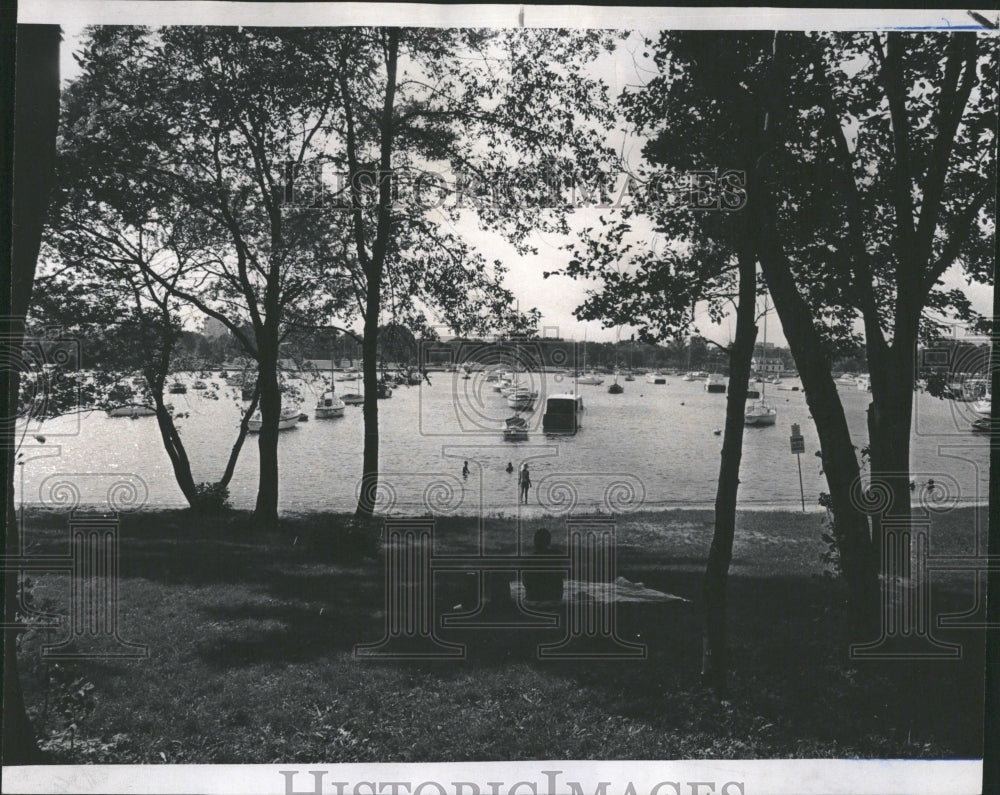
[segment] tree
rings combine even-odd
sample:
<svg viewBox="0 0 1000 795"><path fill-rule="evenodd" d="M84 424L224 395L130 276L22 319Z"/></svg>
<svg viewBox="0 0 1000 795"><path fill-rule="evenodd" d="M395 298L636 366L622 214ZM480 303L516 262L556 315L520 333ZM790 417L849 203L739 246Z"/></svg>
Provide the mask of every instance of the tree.
<svg viewBox="0 0 1000 795"><path fill-rule="evenodd" d="M343 169L341 185L324 187L349 219L349 262L358 311L363 319L362 346L365 438L358 517L372 516L378 480L377 344L386 306L394 319L417 331L426 325L426 310L433 308L458 335L496 328L516 329L531 326L538 313L519 318L512 295L502 284L504 266L497 260L491 264L452 228L464 213L473 211L480 222L504 232L522 250L528 250L528 233L535 227L565 230L564 212L553 212L551 221L540 211L553 196L551 180L539 179L580 158L583 169L595 165L603 153L585 124L606 112L605 89L584 75L581 65L609 44L608 36L590 32L391 29L357 29L316 41L316 61L324 63L343 113L338 165ZM446 170L458 178L440 180L437 171ZM516 195L495 199L509 187Z"/></svg>
<svg viewBox="0 0 1000 795"><path fill-rule="evenodd" d="M872 396L868 419L872 482L885 487L891 499L887 512L910 515L909 464L913 390L917 372L917 343L933 337L942 319L984 326L962 289L946 287L942 277L956 265L968 282L992 283L996 186L997 60L992 40L973 33L901 34L903 33L815 36L810 52L815 97L809 110L817 143L812 154L823 165L808 172L800 190L788 191L779 221L784 237L792 242L797 258L839 284L835 299L862 317ZM805 239L798 233L804 209L818 206L827 222ZM854 63L858 73L845 80L844 62Z"/></svg>
<svg viewBox="0 0 1000 795"><path fill-rule="evenodd" d="M3 323L4 344L12 351L18 351L22 343L49 195L53 180L56 138L59 118L59 61L60 31L57 25L17 25L16 32L14 99L10 101L8 92L4 92L4 120L12 119L17 156L5 182L13 185L10 261L11 286L9 312ZM35 736L24 707L17 658L17 628L14 622L18 607L18 573L5 570L0 573L3 578L4 603L3 728L3 761L5 765L28 764L40 761ZM3 512L6 527L4 548L9 561L21 555L14 502L14 478L17 437L13 419L3 421L5 476L3 495ZM0 384L8 409L6 417L15 418L21 371L16 367L4 367L0 373ZM5 29L4 37L13 36L13 25Z"/></svg>
<svg viewBox="0 0 1000 795"><path fill-rule="evenodd" d="M314 223L313 212L285 204L281 175L288 159L298 163L325 146L324 132L335 109L332 92L317 89L327 77L307 56L303 44L313 33L303 30L212 29L175 27L160 29L155 37L137 28L94 28L86 47L81 78L70 87L67 103L66 147L99 178L99 197L130 223L149 205L154 221L174 217L167 242L173 256L144 264L142 273L163 290L222 323L256 363L262 425L259 438L260 476L255 516L263 526L274 526L278 518L278 423L281 399L278 371L280 344L292 325L309 326L325 321L343 305L329 275L341 269L329 230ZM318 289L317 270L327 273L323 293Z"/></svg>

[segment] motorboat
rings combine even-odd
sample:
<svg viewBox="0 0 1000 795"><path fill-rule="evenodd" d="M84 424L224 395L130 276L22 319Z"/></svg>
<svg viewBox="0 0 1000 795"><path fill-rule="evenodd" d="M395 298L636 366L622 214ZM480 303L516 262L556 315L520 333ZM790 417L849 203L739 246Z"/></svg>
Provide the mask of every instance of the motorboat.
<svg viewBox="0 0 1000 795"><path fill-rule="evenodd" d="M298 407L283 409L279 416L278 429L279 431L291 429L297 427L300 417L300 412ZM260 433L263 423L260 409L253 414L248 422L247 429L249 433Z"/></svg>
<svg viewBox="0 0 1000 795"><path fill-rule="evenodd" d="M646 382L655 385L665 385L667 381L665 374L655 371L646 375Z"/></svg>
<svg viewBox="0 0 1000 795"><path fill-rule="evenodd" d="M139 417L152 416L156 414L155 407L149 404L128 404L107 409L107 416L114 418L128 417L134 419Z"/></svg>
<svg viewBox="0 0 1000 795"><path fill-rule="evenodd" d="M318 419L323 419L343 417L346 405L332 390L324 393L317 402L315 410L315 417Z"/></svg>
<svg viewBox="0 0 1000 795"><path fill-rule="evenodd" d="M600 375L593 371L591 371L580 376L576 379L576 383L583 385L599 385L603 384L604 380Z"/></svg>
<svg viewBox="0 0 1000 795"><path fill-rule="evenodd" d="M382 381L377 384L377 399L384 399L391 398L393 390L388 382Z"/></svg>
<svg viewBox="0 0 1000 795"><path fill-rule="evenodd" d="M633 382L636 380L635 377L632 372L630 372L625 376L624 380L627 382Z"/></svg>
<svg viewBox="0 0 1000 795"><path fill-rule="evenodd" d="M185 384L179 380L175 380L168 388L168 392L172 394L183 394L187 392L187 388Z"/></svg>
<svg viewBox="0 0 1000 795"><path fill-rule="evenodd" d="M364 402L364 398L363 394L357 393L345 393L339 397L345 405L362 405Z"/></svg>
<svg viewBox="0 0 1000 795"><path fill-rule="evenodd" d="M841 385L852 386L856 385L857 376L851 373L844 373L835 379L835 383Z"/></svg>
<svg viewBox="0 0 1000 795"><path fill-rule="evenodd" d="M521 416L515 415L506 419L503 431L503 441L524 441L528 440L528 432L527 421Z"/></svg>
<svg viewBox="0 0 1000 795"><path fill-rule="evenodd" d="M610 385L608 390L609 394L621 394L624 392L624 388L618 381L616 376L614 383Z"/></svg>
<svg viewBox="0 0 1000 795"><path fill-rule="evenodd" d="M207 389L207 385L204 381L200 380L196 380L192 385L192 389L197 390L203 390Z"/></svg>
<svg viewBox="0 0 1000 795"><path fill-rule="evenodd" d="M549 396L546 401L545 410L542 420L542 429L545 434L575 434L582 426L582 416L584 409L582 397L572 393L564 393Z"/></svg>
<svg viewBox="0 0 1000 795"><path fill-rule="evenodd" d="M859 375L856 379L856 387L858 391L865 392L872 392L871 379L869 375Z"/></svg>
<svg viewBox="0 0 1000 795"><path fill-rule="evenodd" d="M707 375L704 384L704 390L709 393L725 393L727 388L725 377L718 373L712 373Z"/></svg>
<svg viewBox="0 0 1000 795"><path fill-rule="evenodd" d="M983 417L990 417L992 414L992 406L991 393L986 393L984 397L972 403L971 408L974 413Z"/></svg>

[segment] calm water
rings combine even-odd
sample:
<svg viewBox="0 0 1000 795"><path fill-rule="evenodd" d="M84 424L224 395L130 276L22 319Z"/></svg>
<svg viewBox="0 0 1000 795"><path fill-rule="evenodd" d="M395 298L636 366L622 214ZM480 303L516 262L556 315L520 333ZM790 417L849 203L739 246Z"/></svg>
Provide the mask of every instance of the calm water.
<svg viewBox="0 0 1000 795"><path fill-rule="evenodd" d="M380 512L455 514L511 514L517 512L516 475L505 472L508 461L517 469L526 460L532 473L531 511L561 513L596 510L623 513L641 508L711 505L714 497L721 448L726 396L705 393L702 384L668 376L666 386L648 385L642 376L625 384L624 395L608 395L609 377L602 386L578 386L586 407L582 430L574 437L547 438L540 429L543 399L529 416L532 430L528 442L502 442L501 423L512 412L480 375L466 381L451 373L436 373L430 385L397 388L390 399L380 401L381 449ZM114 419L96 413L51 421L25 433L23 481L18 487L28 503L104 503L109 486L122 481L132 483L116 491L119 506L136 501L155 506L183 506L154 418ZM283 511L353 510L362 463L363 425L361 407L348 406L344 418L316 421L312 411L323 382L303 383L302 409L311 419L280 435L280 504ZM826 489L817 456L818 444L803 393L769 387L768 396L779 409L776 427L746 429L739 498L743 506L799 506L799 482L795 456L789 452L790 424L800 423L807 445L801 461L807 509L815 507L818 493ZM920 484L932 477L963 502L987 499L989 438L969 433L970 406L916 394L914 408L913 478ZM222 473L239 424L238 399L221 384L219 401L195 391L170 396L176 411L189 415L177 421L198 481L215 481ZM252 508L257 484L257 441L249 436L231 485L233 505ZM846 385L840 391L856 445L866 444L865 412L870 396ZM533 385L546 395L565 391L572 384L550 374L543 383L536 374ZM339 382L337 391L354 391L355 382ZM472 472L466 480L460 476L466 459ZM46 436L44 445L33 440L35 432Z"/></svg>

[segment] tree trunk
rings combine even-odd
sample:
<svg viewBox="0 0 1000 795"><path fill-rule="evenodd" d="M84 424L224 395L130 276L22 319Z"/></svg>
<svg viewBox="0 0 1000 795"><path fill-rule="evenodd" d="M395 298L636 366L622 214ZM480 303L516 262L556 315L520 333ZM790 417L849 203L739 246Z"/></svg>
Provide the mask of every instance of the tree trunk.
<svg viewBox="0 0 1000 795"><path fill-rule="evenodd" d="M234 474L237 462L248 431L249 420L259 405L260 393L259 382L255 387L251 401L241 421L239 433L230 453L226 468L219 483L221 487L227 488Z"/></svg>
<svg viewBox="0 0 1000 795"><path fill-rule="evenodd" d="M849 610L852 637L858 641L868 640L877 623L879 612L878 560L873 550L868 519L853 496L853 490L860 481L860 468L842 405L831 372L831 366L809 308L798 291L787 259L780 245L772 208L768 206L760 237L759 252L761 267L799 373L821 446L823 469L830 492L831 508L834 518L834 534L840 554L841 567L848 588Z"/></svg>
<svg viewBox="0 0 1000 795"><path fill-rule="evenodd" d="M735 532L737 499L745 420L745 407L757 328L755 324L756 266L753 241L747 241L739 255L739 298L735 338L730 351L730 368L725 427L715 506L715 522L713 538L703 582L703 596L705 603L702 673L703 681L713 687L718 697L724 697L727 689L728 654L726 636L726 590Z"/></svg>
<svg viewBox="0 0 1000 795"><path fill-rule="evenodd" d="M906 518L910 517L910 451L915 355L915 342L911 345L903 341L894 341L893 345L879 351L870 351L868 355L872 384L872 401L868 409L871 480L874 489L884 491L883 496L888 502L884 510L876 514L874 540L877 552L881 550L881 517Z"/></svg>
<svg viewBox="0 0 1000 795"><path fill-rule="evenodd" d="M378 304L380 285L370 283L368 287L366 312L362 344L362 357L364 392L364 441L362 478L360 492L355 514L359 518L369 518L373 516L376 497L379 469L379 445L377 349L378 341Z"/></svg>
<svg viewBox="0 0 1000 795"><path fill-rule="evenodd" d="M281 397L277 373L277 341L268 341L269 345L260 345L260 353L257 384L260 392L260 403L262 423L258 441L260 466L258 492L254 515L255 523L266 529L272 530L278 527L278 488L279 484L278 457L278 426L281 410Z"/></svg>
<svg viewBox="0 0 1000 795"><path fill-rule="evenodd" d="M157 420L164 447L171 462L176 481L181 490L192 509L198 510L198 493L193 477L189 460L179 434L170 413L164 403L162 387L152 389L156 412Z"/></svg>
<svg viewBox="0 0 1000 795"><path fill-rule="evenodd" d="M7 170L8 152L4 152L4 182L13 186L9 318L1 325L5 344L11 352L20 349L24 331L23 320L28 311L43 227L54 174L55 148L59 114L59 65L60 29L58 25L17 25L4 27L4 44L13 45L12 37L16 34L16 56L4 63L15 68L15 96L12 103L5 91L4 104L4 123L12 119L17 158L11 173ZM4 765L25 764L41 761L34 731L26 714L20 682L17 655L17 628L5 628L3 632L3 688L2 761ZM13 422L7 419L2 423L4 441L4 464L3 513L6 524L4 551L6 556L13 558L21 554L14 501L14 476L16 452L16 436ZM0 376L0 387L8 408L6 418L16 417L20 381L18 367L3 367ZM3 580L4 622L13 622L18 606L18 572L0 570ZM14 48L4 47L5 58Z"/></svg>

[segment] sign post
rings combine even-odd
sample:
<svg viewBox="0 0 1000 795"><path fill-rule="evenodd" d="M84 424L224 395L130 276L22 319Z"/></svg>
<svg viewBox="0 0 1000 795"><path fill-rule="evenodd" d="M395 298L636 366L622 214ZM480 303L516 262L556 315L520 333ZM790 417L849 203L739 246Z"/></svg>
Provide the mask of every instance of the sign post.
<svg viewBox="0 0 1000 795"><path fill-rule="evenodd" d="M800 426L796 424L791 425L790 447L792 453L796 454L797 459L802 511L805 512L804 493L801 469L801 455L804 451L804 438L800 432Z"/></svg>

